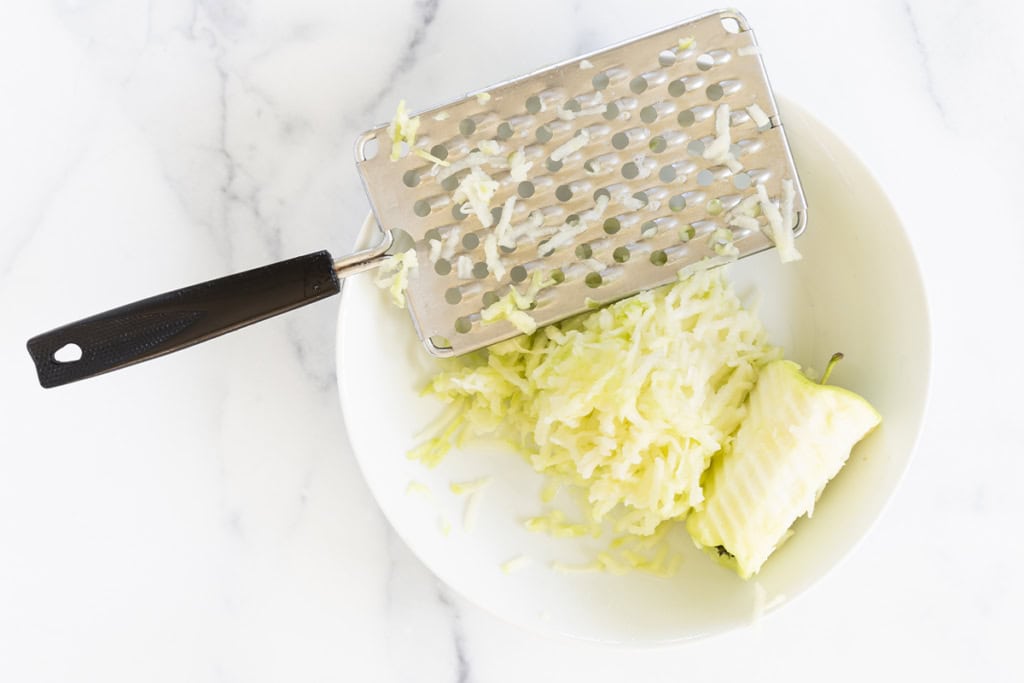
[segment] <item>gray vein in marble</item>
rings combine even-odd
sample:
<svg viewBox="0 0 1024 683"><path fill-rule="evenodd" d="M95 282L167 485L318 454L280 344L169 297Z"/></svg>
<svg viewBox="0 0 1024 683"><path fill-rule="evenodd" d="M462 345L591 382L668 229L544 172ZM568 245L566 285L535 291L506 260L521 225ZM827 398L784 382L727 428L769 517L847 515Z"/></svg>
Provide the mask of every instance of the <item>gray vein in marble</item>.
<svg viewBox="0 0 1024 683"><path fill-rule="evenodd" d="M318 352L311 352L309 333L320 331L311 326L301 327L293 320L289 319L285 325L286 338L293 351L300 370L304 376L319 392L324 393L330 392L337 385L337 378L336 371L329 368L326 362L317 362ZM320 344L331 344L332 335L328 334L326 339L317 340ZM329 304L320 304L325 306Z"/></svg>
<svg viewBox="0 0 1024 683"><path fill-rule="evenodd" d="M17 261L21 253L32 241L50 208L52 201L65 186L81 162L86 153L86 147L84 144L75 154L62 171L41 194L31 217L23 226L23 232L15 233L12 240L8 244L4 244L1 251L3 258L0 262L0 280L4 279Z"/></svg>
<svg viewBox="0 0 1024 683"><path fill-rule="evenodd" d="M271 224L259 207L259 184L254 182L252 191L244 195L237 185L245 173L243 162L237 158L230 145L231 105L234 94L229 91L233 85L240 84L246 94L250 92L239 76L227 67L227 49L218 32L224 28L235 28L244 23L244 18L226 11L219 11L214 7L215 14L210 13L210 3L202 1L192 4L191 26L181 32L192 42L206 38L213 51L212 65L218 81L217 110L213 115L218 117L216 138L211 145L213 153L221 159L224 176L219 188L221 199L219 218L209 226L220 245L222 258L230 267L236 251L232 235L241 227L232 218L233 209L241 206L251 217L251 222L246 223L245 228L259 228L255 231L261 238L269 258L281 258L282 242L280 231ZM177 178L167 178L173 186L178 186ZM268 108L273 109L273 104L261 96ZM244 234L249 235L254 231L247 229ZM179 192L179 198L189 207Z"/></svg>
<svg viewBox="0 0 1024 683"><path fill-rule="evenodd" d="M153 36L153 0L148 0L146 6L146 21L145 38L143 43L144 47L149 46Z"/></svg>
<svg viewBox="0 0 1024 683"><path fill-rule="evenodd" d="M261 212L258 201L259 189L256 185L248 197L244 196L237 190L237 182L243 170L241 162L237 160L230 146L228 138L230 97L228 92L232 75L224 65L222 50L214 64L220 81L219 104L219 125L218 154L222 157L225 171L225 178L221 188L223 203L221 208L223 237L229 250L227 255L230 259L232 252L232 229L231 210L233 204L241 205L253 216L255 224L263 228L260 233L271 258L281 258L281 233L269 225Z"/></svg>
<svg viewBox="0 0 1024 683"><path fill-rule="evenodd" d="M453 645L456 657L457 669L456 683L468 683L472 681L470 665L466 650L465 635L462 623L461 614L445 586L438 583L438 599L449 611L451 615Z"/></svg>
<svg viewBox="0 0 1024 683"><path fill-rule="evenodd" d="M939 96L936 87L929 52L921 36L914 12L908 0L903 0L902 7L908 21L913 37L914 43L921 60L921 65L925 82L925 89L944 123L948 124L945 106Z"/></svg>
<svg viewBox="0 0 1024 683"><path fill-rule="evenodd" d="M440 5L440 0L417 0L416 5L417 9L418 21L412 35L392 69L382 80L383 86L370 97L363 109L364 113L370 113L392 92L397 78L413 64L416 58L419 47L425 39L428 31L435 19Z"/></svg>

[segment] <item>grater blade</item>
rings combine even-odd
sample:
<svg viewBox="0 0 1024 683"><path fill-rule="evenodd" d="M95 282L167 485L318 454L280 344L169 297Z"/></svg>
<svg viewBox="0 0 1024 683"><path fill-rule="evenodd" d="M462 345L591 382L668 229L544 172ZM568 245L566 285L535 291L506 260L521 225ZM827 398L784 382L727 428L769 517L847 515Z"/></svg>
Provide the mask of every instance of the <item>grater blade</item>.
<svg viewBox="0 0 1024 683"><path fill-rule="evenodd" d="M408 307L418 335L433 356L460 355L518 335L521 329L505 318L486 323L480 313L515 289L521 294L533 283L543 285L526 314L540 326L553 323L584 311L675 280L681 269L708 259L722 263L771 248L766 216L748 216L741 227L727 225L734 209L754 205L759 183L774 201L782 197L784 179L793 181L793 233L799 236L806 224L806 203L754 35L745 17L733 10L718 11L477 91L449 104L419 113L419 135L397 160L391 159L387 124L362 133L356 144L357 165L379 226L412 237L420 266L407 287ZM457 191L472 162L498 185L486 204L492 216L475 214ZM496 265L494 235L509 197L515 197L514 205ZM721 140L712 159L705 159L724 122L727 104L731 162L721 155ZM532 167L525 178L507 156L517 151ZM445 167L425 159L425 152L450 164Z"/></svg>

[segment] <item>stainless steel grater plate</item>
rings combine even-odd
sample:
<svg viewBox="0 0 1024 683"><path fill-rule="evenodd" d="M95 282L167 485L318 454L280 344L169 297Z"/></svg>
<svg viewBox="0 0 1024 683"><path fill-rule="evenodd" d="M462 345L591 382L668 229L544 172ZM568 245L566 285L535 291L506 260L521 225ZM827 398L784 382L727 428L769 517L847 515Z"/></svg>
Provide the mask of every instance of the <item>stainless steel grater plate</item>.
<svg viewBox="0 0 1024 683"><path fill-rule="evenodd" d="M781 198L784 178L795 183L793 232L800 234L806 223L805 201L753 31L740 13L722 10L472 93L455 102L419 113L420 127L413 146L450 164L447 168L410 152L393 161L387 124L365 132L356 144L357 164L379 225L385 230L406 231L414 240L420 266L407 291L408 306L418 334L433 356L459 355L520 334L509 320L482 321L480 311L507 295L511 286L524 291L539 271L547 284L528 313L540 326L674 280L679 270L706 258L743 257L771 247L765 216L756 216L759 226L731 227L731 250L725 218L762 183L773 200ZM499 186L488 202L494 226L488 227L453 195L469 167L454 173L472 153L491 159L480 166ZM489 269L484 244L499 220L507 198L516 197L511 223L515 248L501 248L501 278ZM731 162L703 158L716 139L716 113L727 104ZM506 159L519 149L533 165L526 180L515 179ZM759 127L747 107L758 106L770 123ZM568 244L553 250L548 241L562 233L572 236ZM608 207L596 215L605 195Z"/></svg>

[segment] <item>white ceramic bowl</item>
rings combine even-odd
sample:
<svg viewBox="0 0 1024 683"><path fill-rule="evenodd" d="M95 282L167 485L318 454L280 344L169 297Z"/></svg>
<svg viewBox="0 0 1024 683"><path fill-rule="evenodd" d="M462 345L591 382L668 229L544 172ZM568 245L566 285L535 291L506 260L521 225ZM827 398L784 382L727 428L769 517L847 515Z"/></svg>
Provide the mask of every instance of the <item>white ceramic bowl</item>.
<svg viewBox="0 0 1024 683"><path fill-rule="evenodd" d="M405 456L442 408L434 399L418 395L436 364L420 347L406 313L390 306L367 274L353 278L344 286L338 330L338 373L342 405L351 443L365 477L383 512L408 546L437 576L467 599L498 616L535 632L634 646L668 644L741 627L763 608L775 609L819 580L863 537L893 493L911 457L925 406L930 365L929 327L925 297L915 259L895 211L867 169L829 130L796 105L783 102L783 114L810 208L810 224L798 243L805 260L783 267L773 250L730 265L731 278L744 297L756 298L773 342L784 346L787 357L820 370L834 350L846 353L831 381L865 395L884 416L884 425L856 448L847 466L826 490L811 519L799 521L796 533L767 563L755 580L744 582L694 549L683 531L671 540L687 554L678 575L668 580L645 575L563 574L549 569L550 560L581 561L607 541L553 538L525 531L521 519L539 512L541 479L520 457L493 447L471 447L452 453L432 471ZM494 479L483 495L474 531L462 529L464 499L449 492L449 483L490 475ZM530 566L507 576L498 565L520 554L533 558ZM431 490L430 497L408 491L409 482L420 482ZM449 536L442 532L445 519L452 526Z"/></svg>

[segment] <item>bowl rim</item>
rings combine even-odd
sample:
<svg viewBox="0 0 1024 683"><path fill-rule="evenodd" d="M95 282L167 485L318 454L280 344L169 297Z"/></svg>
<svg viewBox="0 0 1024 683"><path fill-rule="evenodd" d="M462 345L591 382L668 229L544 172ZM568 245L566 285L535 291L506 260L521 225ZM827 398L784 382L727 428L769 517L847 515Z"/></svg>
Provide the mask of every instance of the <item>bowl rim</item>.
<svg viewBox="0 0 1024 683"><path fill-rule="evenodd" d="M349 436L350 416L343 383L336 372L341 413L351 453L373 497L375 503L391 529L409 549L412 554L449 590L467 603L499 620L529 633L559 642L571 641L597 647L612 647L621 651L644 651L674 649L699 641L748 629L784 607L794 603L822 585L824 579L848 561L887 513L915 458L929 417L934 365L932 316L925 278L902 216L875 174L839 133L825 125L822 120L806 107L776 92L776 98L784 120L795 115L806 119L830 136L862 174L898 222L896 237L905 243L909 261L903 269L915 277L921 296L923 373L922 402L904 465L897 474L890 490L873 517L858 536L843 549L832 564L814 578L799 592L787 596L780 604L770 605L754 619L719 628L667 639L643 641L609 639L564 632L502 614L467 595L422 557L417 550L417 542L406 535L395 525L380 505L376 491ZM346 317L347 289L343 280L336 324L336 370L345 365L346 351L342 338ZM358 231L353 250L367 249L378 230L375 216L369 211Z"/></svg>

